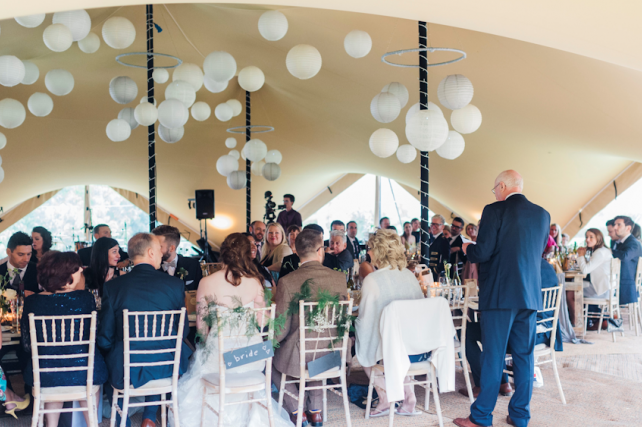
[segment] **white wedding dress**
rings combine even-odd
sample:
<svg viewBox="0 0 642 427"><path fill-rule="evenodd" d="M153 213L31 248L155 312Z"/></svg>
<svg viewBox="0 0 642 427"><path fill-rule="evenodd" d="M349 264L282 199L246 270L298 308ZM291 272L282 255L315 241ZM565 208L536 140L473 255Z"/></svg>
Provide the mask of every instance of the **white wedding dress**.
<svg viewBox="0 0 642 427"><path fill-rule="evenodd" d="M178 382L178 402L180 427L200 427L203 401L203 386L200 378L207 375L218 374L219 368L218 336L212 327L205 345L197 349L188 370ZM226 405L224 411L224 420L225 426L234 427L269 427L269 420L267 410L256 402L251 404ZM265 368L265 359L227 370L226 373L262 373ZM284 409L279 415L277 402L271 399L275 427L294 427ZM225 348L244 347L262 342L262 338L258 334L250 338L232 339L225 340ZM215 426L218 421L217 415L206 407L205 426ZM219 395L209 394L206 402L215 410L219 411ZM245 394L226 394L226 402L246 400L252 397ZM253 393L254 398L260 398L265 396L265 391ZM249 302L243 308L254 308L254 302ZM173 427L173 417L169 417L170 423ZM238 330L233 334L238 336Z"/></svg>

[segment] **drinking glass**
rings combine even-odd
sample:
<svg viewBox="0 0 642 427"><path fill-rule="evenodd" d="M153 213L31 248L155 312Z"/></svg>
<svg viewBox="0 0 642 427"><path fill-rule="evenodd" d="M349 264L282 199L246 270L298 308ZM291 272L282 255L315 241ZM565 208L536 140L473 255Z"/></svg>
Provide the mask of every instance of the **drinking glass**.
<svg viewBox="0 0 642 427"><path fill-rule="evenodd" d="M100 297L98 289L92 289L91 291L94 297L97 310L101 310L101 297Z"/></svg>

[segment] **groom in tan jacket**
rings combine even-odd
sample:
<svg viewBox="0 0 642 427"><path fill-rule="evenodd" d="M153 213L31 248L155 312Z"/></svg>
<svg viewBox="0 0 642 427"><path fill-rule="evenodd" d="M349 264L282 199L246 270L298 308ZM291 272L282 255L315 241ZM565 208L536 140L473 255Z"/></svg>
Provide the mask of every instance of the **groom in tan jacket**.
<svg viewBox="0 0 642 427"><path fill-rule="evenodd" d="M324 252L323 233L312 229L305 229L297 236L295 244L297 253L300 259L299 268L281 279L278 283L275 299L276 307L276 315L286 314L287 318L284 329L276 338L280 343L280 347L275 350L272 379L277 388L280 387L281 375L300 377L299 314L287 314L289 305L295 294L301 291L301 285L309 279L313 299L319 290L329 291L332 295L339 294L342 301L348 299L345 273L332 270L322 265L324 258ZM303 426L308 425L308 420L313 427L319 427L323 425L321 410L322 406L322 390L311 390L306 393L304 405ZM292 421L296 423L298 404L296 400L285 393L284 400L284 407L290 413ZM286 390L298 396L298 391L295 384L286 384ZM306 362L312 361L315 353L307 353ZM321 381L307 383L310 387L321 386ZM316 352L316 359L325 356L328 352ZM322 345L327 346L329 341L320 341ZM337 330L331 330L335 335ZM322 336L328 336L328 332Z"/></svg>

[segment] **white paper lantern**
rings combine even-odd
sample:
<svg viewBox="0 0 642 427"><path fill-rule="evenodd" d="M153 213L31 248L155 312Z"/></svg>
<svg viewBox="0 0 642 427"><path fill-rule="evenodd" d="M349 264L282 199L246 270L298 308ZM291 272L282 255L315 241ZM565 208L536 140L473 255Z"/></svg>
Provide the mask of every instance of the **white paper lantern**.
<svg viewBox="0 0 642 427"><path fill-rule="evenodd" d="M199 90L203 85L203 73L198 65L190 63L183 63L173 70L172 81L178 81L180 80L188 82L194 89L195 92Z"/></svg>
<svg viewBox="0 0 642 427"><path fill-rule="evenodd" d="M19 101L9 98L7 98L0 101L0 126L9 129L15 128L21 125L24 121L26 117L26 112L23 105Z"/></svg>
<svg viewBox="0 0 642 427"><path fill-rule="evenodd" d="M53 94L59 96L63 96L69 94L73 90L75 82L72 74L66 70L58 69L50 70L45 76L45 85L48 90Z"/></svg>
<svg viewBox="0 0 642 427"><path fill-rule="evenodd" d="M462 135L455 131L451 130L448 135L446 142L436 150L437 154L444 159L453 160L460 156L463 152L465 148L465 141Z"/></svg>
<svg viewBox="0 0 642 427"><path fill-rule="evenodd" d="M7 141L6 136L2 133L0 131L0 149L3 149L6 145Z"/></svg>
<svg viewBox="0 0 642 427"><path fill-rule="evenodd" d="M140 125L145 126L150 126L155 123L158 118L158 110L152 103L147 102L145 103L141 103L135 108L134 112L134 116L136 120Z"/></svg>
<svg viewBox="0 0 642 427"><path fill-rule="evenodd" d="M245 144L241 150L240 152L242 160L247 160L246 151L247 144Z"/></svg>
<svg viewBox="0 0 642 427"><path fill-rule="evenodd" d="M254 175L259 176L263 176L263 167L264 167L266 163L262 160L257 162L252 163L251 168L251 173Z"/></svg>
<svg viewBox="0 0 642 427"><path fill-rule="evenodd" d="M263 167L263 176L269 181L274 181L279 178L281 174L281 170L280 166L274 163L266 163Z"/></svg>
<svg viewBox="0 0 642 427"><path fill-rule="evenodd" d="M53 100L48 94L44 93L37 92L32 94L28 100L28 108L31 113L35 116L40 117L44 117L50 114L53 109Z"/></svg>
<svg viewBox="0 0 642 427"><path fill-rule="evenodd" d="M374 97L370 106L372 116L378 121L382 123L389 123L395 120L399 116L401 108L398 97L391 93L387 92L381 92Z"/></svg>
<svg viewBox="0 0 642 427"><path fill-rule="evenodd" d="M438 87L438 97L441 104L445 107L454 110L461 109L470 103L474 94L473 86L469 79L464 76L459 74L446 76L440 83Z"/></svg>
<svg viewBox="0 0 642 427"><path fill-rule="evenodd" d="M120 77L115 77L110 81L109 88L109 93L114 101L120 104L127 104L133 101L137 97L138 91L137 86L133 79L127 76L118 76Z"/></svg>
<svg viewBox="0 0 642 427"><path fill-rule="evenodd" d="M267 153L267 148L266 144L262 141L258 139L252 139L246 143L244 147L245 155L250 161L254 162L259 161L264 159Z"/></svg>
<svg viewBox="0 0 642 427"><path fill-rule="evenodd" d="M399 146L396 153L397 157L400 162L405 164L410 163L415 160L417 155L417 151L415 147L409 144L405 144Z"/></svg>
<svg viewBox="0 0 642 427"><path fill-rule="evenodd" d="M265 82L265 78L264 74L258 67L254 66L249 66L242 69L239 73L238 78L238 82L241 87L245 90L249 92L254 92L259 90L263 86Z"/></svg>
<svg viewBox="0 0 642 427"><path fill-rule="evenodd" d="M233 171L227 178L227 182L228 186L234 190L239 190L245 188L247 184L247 177L245 171Z"/></svg>
<svg viewBox="0 0 642 427"><path fill-rule="evenodd" d="M286 57L286 67L291 74L296 77L304 80L314 77L320 70L322 66L322 58L318 50L313 46L305 44L301 44L291 48Z"/></svg>
<svg viewBox="0 0 642 427"><path fill-rule="evenodd" d="M238 116L242 111L242 106L241 102L235 99L231 99L225 102L232 108L234 117Z"/></svg>
<svg viewBox="0 0 642 427"><path fill-rule="evenodd" d="M156 68L152 73L152 77L155 83L163 84L167 82L169 78L169 73L167 69L160 68Z"/></svg>
<svg viewBox="0 0 642 427"><path fill-rule="evenodd" d="M222 82L218 82L210 78L209 76L205 75L204 78L204 85L209 92L214 93L219 93L224 91L228 86L228 81Z"/></svg>
<svg viewBox="0 0 642 427"><path fill-rule="evenodd" d="M22 80L21 79L21 84L30 85L34 83L38 80L39 76L39 69L35 63L26 60L22 62L25 68L25 74Z"/></svg>
<svg viewBox="0 0 642 427"><path fill-rule="evenodd" d="M8 87L12 87L20 84L25 77L26 71L24 63L18 58L12 55L4 55L0 57L0 85Z"/></svg>
<svg viewBox="0 0 642 427"><path fill-rule="evenodd" d="M406 126L406 136L409 142L416 148L421 151L432 151L436 149L444 143L448 135L448 124L444 117L439 112L432 110L421 110L410 118Z"/></svg>
<svg viewBox="0 0 642 427"><path fill-rule="evenodd" d="M406 87L402 84L398 82L392 82L382 88L382 92L388 92L394 94L399 100L400 104L400 108L404 108L408 101L409 97L409 93Z"/></svg>
<svg viewBox="0 0 642 427"><path fill-rule="evenodd" d="M482 116L480 110L475 106L469 103L467 106L461 109L453 111L451 115L451 124L455 130L462 134L469 134L476 131L481 126L482 120Z"/></svg>
<svg viewBox="0 0 642 427"><path fill-rule="evenodd" d="M372 47L372 40L368 33L364 31L358 30L354 30L347 34L344 40L344 46L345 50L351 57L356 58L361 58L366 56L370 51Z"/></svg>
<svg viewBox="0 0 642 427"><path fill-rule="evenodd" d="M226 147L232 149L236 147L237 143L236 139L232 137L230 137L226 139L225 142Z"/></svg>
<svg viewBox="0 0 642 427"><path fill-rule="evenodd" d="M33 28L37 27L43 23L47 14L37 14L19 17L16 17L15 20L22 26L28 28Z"/></svg>
<svg viewBox="0 0 642 427"><path fill-rule="evenodd" d="M73 41L79 41L85 38L89 33L91 29L91 19L88 13L84 10L75 10L73 11L57 12L53 14L52 22L55 24L63 24L72 32Z"/></svg>
<svg viewBox="0 0 642 427"><path fill-rule="evenodd" d="M240 152L237 150L232 150L227 154L233 157L237 160L241 159L240 158Z"/></svg>
<svg viewBox="0 0 642 427"><path fill-rule="evenodd" d="M110 140L116 142L121 142L129 138L131 134L131 128L129 124L125 120L121 119L114 119L108 123L106 130L107 135Z"/></svg>
<svg viewBox="0 0 642 427"><path fill-rule="evenodd" d="M263 13L259 19L258 26L259 32L266 40L275 41L282 39L286 34L288 30L288 21L284 14L276 10L272 10Z"/></svg>
<svg viewBox="0 0 642 427"><path fill-rule="evenodd" d="M45 29L43 33L43 39L46 46L51 50L55 52L63 52L70 48L73 42L73 37L71 32L64 24L52 24Z"/></svg>
<svg viewBox="0 0 642 427"><path fill-rule="evenodd" d="M0 167L0 184L4 179L5 174L3 168Z"/></svg>
<svg viewBox="0 0 642 427"><path fill-rule="evenodd" d="M229 53L222 51L216 51L209 54L205 59L203 65L203 69L206 76L215 81L220 83L229 81L236 74L237 66L235 59Z"/></svg>
<svg viewBox="0 0 642 427"><path fill-rule="evenodd" d="M184 104L186 108L190 108L195 101L196 97L196 93L193 87L189 82L178 80L173 82L168 85L165 91L165 99L175 99L180 101Z"/></svg>
<svg viewBox="0 0 642 427"><path fill-rule="evenodd" d="M102 31L102 35L104 40L107 45L115 49L125 49L132 45L136 37L136 30L133 24L128 19L121 17L111 17L103 24Z"/></svg>
<svg viewBox="0 0 642 427"><path fill-rule="evenodd" d="M211 108L207 103L203 102L195 102L191 108L191 114L194 119L198 121L204 121L208 119L211 115Z"/></svg>
<svg viewBox="0 0 642 427"><path fill-rule="evenodd" d="M280 164L282 160L282 155L279 150L272 150L268 151L265 157L265 162L268 163L273 163Z"/></svg>
<svg viewBox="0 0 642 427"><path fill-rule="evenodd" d="M127 121L131 128L133 130L139 126L139 124L136 120L134 113L134 109L132 108L125 108L120 111L118 115L118 119L122 119L126 121Z"/></svg>
<svg viewBox="0 0 642 427"><path fill-rule="evenodd" d="M90 32L87 36L78 42L78 46L82 52L91 54L96 52L100 46L100 38L94 33Z"/></svg>
<svg viewBox="0 0 642 427"><path fill-rule="evenodd" d="M158 133L161 139L167 143L175 143L181 140L184 135L184 128L183 126L173 129L169 129L159 123L158 129Z"/></svg>
<svg viewBox="0 0 642 427"><path fill-rule="evenodd" d="M147 96L143 96L140 100L139 103L145 103L149 102ZM154 107L157 107L157 102L155 98L156 97L152 98Z"/></svg>
<svg viewBox="0 0 642 427"><path fill-rule="evenodd" d="M187 121L190 113L183 103L175 99L167 99L162 102L158 108L158 118L160 123L168 129L175 129L184 126Z"/></svg>
<svg viewBox="0 0 642 427"><path fill-rule="evenodd" d="M223 122L226 122L230 120L233 116L233 112L232 107L231 107L226 103L222 103L218 105L217 105L215 109L215 115L217 119Z"/></svg>
<svg viewBox="0 0 642 427"><path fill-rule="evenodd" d="M389 157L395 153L399 145L399 140L396 134L390 129L381 128L375 131L371 136L369 140L369 145L372 152L377 156L383 158Z"/></svg>
<svg viewBox="0 0 642 427"><path fill-rule="evenodd" d="M226 176L230 175L234 171L238 170L239 166L238 160L234 157L230 155L223 155L217 160L216 164L216 168L219 174Z"/></svg>
<svg viewBox="0 0 642 427"><path fill-rule="evenodd" d="M408 109L405 119L406 123L407 124L411 116L415 114L416 112L420 111L420 105L418 102ZM431 110L438 111L441 115L443 118L443 113L441 109L434 103L430 101L428 103L428 110Z"/></svg>

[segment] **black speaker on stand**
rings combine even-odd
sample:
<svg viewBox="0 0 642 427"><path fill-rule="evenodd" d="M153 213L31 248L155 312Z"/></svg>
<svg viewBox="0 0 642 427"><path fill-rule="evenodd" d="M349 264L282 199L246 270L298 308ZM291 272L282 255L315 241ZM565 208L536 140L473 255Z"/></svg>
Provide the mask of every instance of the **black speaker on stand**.
<svg viewBox="0 0 642 427"><path fill-rule="evenodd" d="M215 218L215 213L214 190L195 190L195 200L196 218L205 221L204 232L204 236L202 235L205 241L204 246L205 260L208 264L212 262L208 240L207 227L207 220Z"/></svg>

